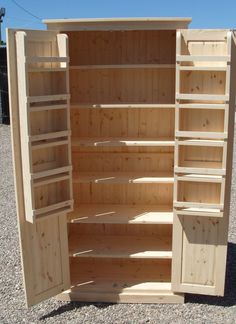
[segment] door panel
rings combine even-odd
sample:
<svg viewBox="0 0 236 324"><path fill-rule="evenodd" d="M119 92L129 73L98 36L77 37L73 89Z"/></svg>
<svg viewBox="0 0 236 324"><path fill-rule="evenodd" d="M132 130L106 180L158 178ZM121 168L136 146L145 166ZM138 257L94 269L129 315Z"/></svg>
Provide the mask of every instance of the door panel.
<svg viewBox="0 0 236 324"><path fill-rule="evenodd" d="M178 30L176 40L176 98L175 121L175 160L174 203L172 278L172 291L224 296L225 271L226 267L227 245L232 165L235 92L236 88L235 67L235 40L232 32L227 30ZM186 119L186 111L189 116L192 116L191 121ZM216 124L222 126L217 128Z"/></svg>
<svg viewBox="0 0 236 324"><path fill-rule="evenodd" d="M19 97L19 87L17 75L22 71L25 61L21 62L19 55L17 63L17 50L16 37L26 37L30 36L34 41L37 46L33 46L36 51L33 55L44 55L36 49L42 48L37 43L38 40L50 39L54 44L58 39L56 32L38 31L24 31L24 36L21 32L16 36L17 30L7 30L8 57L9 91L11 122L12 146L13 157L15 189L16 193L16 202L23 274L27 305L29 306L56 295L70 287L69 262L68 249L67 218L66 214L67 210L63 204L55 206L47 205L41 214L42 209L36 210L33 209L34 199L32 185L36 180L36 188L41 175L34 181L34 171L51 172L52 165L58 166L55 156L60 156L49 149L52 145L45 140L40 142L35 141L33 145L39 146L33 150L35 156L33 161L39 161L43 164L42 157L46 160L43 170L38 170L36 165L31 165L31 157L32 150L30 138L30 129L28 120L23 118L28 116L29 110L34 108L38 111L44 111L46 107L43 101L29 105L27 101L26 89L27 85L26 72L22 72L20 81L22 94ZM52 101L49 97L47 103L49 110L51 104L57 105L68 104L67 102ZM67 145L67 150L71 139L68 137L63 139L63 145ZM54 192L50 192L50 197L57 197L58 193ZM69 149L66 155L70 164L70 152ZM47 50L46 56L53 56L48 52ZM38 199L42 202L42 193ZM20 46L18 52L24 49ZM48 156L46 151L45 147L49 150ZM70 183L67 189L70 193ZM63 98L59 96L61 100L66 100ZM43 201L48 201L45 197ZM70 180L69 173L67 178ZM18 64L22 64L21 68Z"/></svg>

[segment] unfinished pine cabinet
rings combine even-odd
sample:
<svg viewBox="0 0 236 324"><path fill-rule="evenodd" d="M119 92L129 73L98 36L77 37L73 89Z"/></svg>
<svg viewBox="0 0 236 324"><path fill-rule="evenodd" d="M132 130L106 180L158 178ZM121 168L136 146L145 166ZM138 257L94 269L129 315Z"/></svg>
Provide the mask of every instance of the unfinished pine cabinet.
<svg viewBox="0 0 236 324"><path fill-rule="evenodd" d="M187 30L190 18L123 18L111 19L46 20L47 31L8 29L8 59L12 139L17 208L24 279L27 304L32 305L55 295L64 300L98 302L157 303L183 303L185 292L201 294L223 296L224 291L231 178L236 79L235 64L236 57L234 32L230 30Z"/></svg>

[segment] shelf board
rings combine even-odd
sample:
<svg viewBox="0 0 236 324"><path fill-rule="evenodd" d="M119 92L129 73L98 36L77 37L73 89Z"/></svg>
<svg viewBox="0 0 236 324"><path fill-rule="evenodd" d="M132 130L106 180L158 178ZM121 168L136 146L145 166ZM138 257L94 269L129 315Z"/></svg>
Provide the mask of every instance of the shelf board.
<svg viewBox="0 0 236 324"><path fill-rule="evenodd" d="M71 174L67 172L66 172L58 175L58 174L34 180L33 187L38 187L46 185L57 182L60 182L65 180L69 180L71 178Z"/></svg>
<svg viewBox="0 0 236 324"><path fill-rule="evenodd" d="M61 104L55 105L55 104L53 105L49 105L34 107L30 107L29 110L31 113L34 112L41 112L51 110L49 111L55 110L59 110L66 109L69 107L65 104Z"/></svg>
<svg viewBox="0 0 236 324"><path fill-rule="evenodd" d="M229 99L229 95L227 94L223 95L225 94L220 95L216 94L194 94L180 93L176 93L176 99L179 100L194 100L219 101L228 101Z"/></svg>
<svg viewBox="0 0 236 324"><path fill-rule="evenodd" d="M204 217L223 217L223 211L219 209L201 208L195 208L187 207L189 208L176 209L175 212L178 215L184 215Z"/></svg>
<svg viewBox="0 0 236 324"><path fill-rule="evenodd" d="M33 210L34 216L39 216L47 214L48 215L52 215L52 213L57 214L58 212L58 210L62 210L66 213L70 212L72 210L73 200L67 200L51 205L41 208Z"/></svg>
<svg viewBox="0 0 236 324"><path fill-rule="evenodd" d="M176 178L178 181L182 181L199 182L222 183L223 181L223 177L218 175L214 175L196 174L185 174L181 175L177 175Z"/></svg>
<svg viewBox="0 0 236 324"><path fill-rule="evenodd" d="M68 221L72 223L87 223L94 224L92 223L115 224L173 224L173 206L147 205L134 205L96 204L82 204L74 209L68 216Z"/></svg>
<svg viewBox="0 0 236 324"><path fill-rule="evenodd" d="M227 67L228 66L181 66L180 64L179 69L181 71L213 71L211 72L218 71L225 71L226 73Z"/></svg>
<svg viewBox="0 0 236 324"><path fill-rule="evenodd" d="M40 171L41 172L36 172L31 174L31 177L33 180L42 178L57 175L63 173L72 171L72 167L71 165L67 165L67 166L60 167L48 170Z"/></svg>
<svg viewBox="0 0 236 324"><path fill-rule="evenodd" d="M130 236L118 235L110 236L112 235L83 235L75 233L69 236L69 253L71 257L77 257L84 258L88 257L97 258L139 258L143 259L147 258L156 259L171 259L172 257L171 237L164 237L160 238L154 237Z"/></svg>
<svg viewBox="0 0 236 324"><path fill-rule="evenodd" d="M96 64L92 65L85 65L69 66L70 70L88 70L107 69L175 69L175 64Z"/></svg>
<svg viewBox="0 0 236 324"><path fill-rule="evenodd" d="M176 131L175 134L176 137L188 137L188 138L192 137L199 138L216 139L226 139L228 136L227 132L213 132L191 131Z"/></svg>
<svg viewBox="0 0 236 324"><path fill-rule="evenodd" d="M176 139L176 142L174 142L178 145L195 146L210 146L222 147L227 144L226 143L226 142L222 140L216 140L198 139L184 139L182 140Z"/></svg>
<svg viewBox="0 0 236 324"><path fill-rule="evenodd" d="M166 183L173 184L174 180L173 173L167 172L161 171L163 172L73 172L73 183L100 183L98 184L107 183L140 183L138 184L145 183Z"/></svg>
<svg viewBox="0 0 236 324"><path fill-rule="evenodd" d="M41 149L51 147L53 147L65 145L69 145L69 140L65 138L66 139L51 139L45 140L34 142L32 143L31 148L33 150Z"/></svg>
<svg viewBox="0 0 236 324"><path fill-rule="evenodd" d="M142 103L143 104L138 103L134 103L112 104L104 104L80 103L71 103L70 106L71 109L173 109L175 108L175 104L154 104L146 103L148 104Z"/></svg>
<svg viewBox="0 0 236 324"><path fill-rule="evenodd" d="M186 103L188 104L180 103L182 104L178 104L178 107L182 109L207 109L220 110L224 110L229 106L226 104L221 104L213 103L215 104L207 103Z"/></svg>
<svg viewBox="0 0 236 324"><path fill-rule="evenodd" d="M33 56L29 57L30 56L26 57L26 62L27 64L42 63L57 63L57 62L61 63L65 62L69 62L69 58L68 57L50 56Z"/></svg>
<svg viewBox="0 0 236 324"><path fill-rule="evenodd" d="M224 204L216 203L208 203L194 202L178 201L174 201L174 207L179 208L196 208L203 209L201 208L208 209L215 209L222 210L224 208Z"/></svg>
<svg viewBox="0 0 236 324"><path fill-rule="evenodd" d="M41 141L46 140L50 140L58 138L67 137L71 135L71 131L69 130L65 130L63 131L53 132L41 134L33 135L32 134L29 138L31 142Z"/></svg>
<svg viewBox="0 0 236 324"><path fill-rule="evenodd" d="M215 168L197 167L191 167L181 166L177 166L175 167L174 168L174 172L177 173L190 173L199 174L216 175L224 175L226 174L226 170L221 168Z"/></svg>
<svg viewBox="0 0 236 324"><path fill-rule="evenodd" d="M78 138L74 137L73 139L72 137L72 146L102 146L100 147L108 146L112 147L133 146L174 146L174 139L166 138L158 138L160 139L154 138L141 139L137 138L124 138L116 137L118 138L113 137L89 138L91 137Z"/></svg>
<svg viewBox="0 0 236 324"><path fill-rule="evenodd" d="M66 72L68 69L65 67L60 67L54 68L48 67L46 68L39 67L37 68L28 68L28 72L31 73L36 73L51 72Z"/></svg>
<svg viewBox="0 0 236 324"><path fill-rule="evenodd" d="M55 94L57 95L35 96L28 96L27 98L27 102L30 103L44 102L55 101L67 100L70 99L70 95L68 94Z"/></svg>
<svg viewBox="0 0 236 324"><path fill-rule="evenodd" d="M203 62L201 61L210 62L229 62L230 60L230 56L223 56L205 55L176 55L176 61L179 62L192 62L196 61Z"/></svg>
<svg viewBox="0 0 236 324"><path fill-rule="evenodd" d="M84 280L80 280L80 282L70 289L57 296L58 300L71 301L95 302L134 303L184 303L184 295L173 293L171 289L171 283L167 282L147 281L142 282L131 280L116 280L100 279L86 278L85 276Z"/></svg>

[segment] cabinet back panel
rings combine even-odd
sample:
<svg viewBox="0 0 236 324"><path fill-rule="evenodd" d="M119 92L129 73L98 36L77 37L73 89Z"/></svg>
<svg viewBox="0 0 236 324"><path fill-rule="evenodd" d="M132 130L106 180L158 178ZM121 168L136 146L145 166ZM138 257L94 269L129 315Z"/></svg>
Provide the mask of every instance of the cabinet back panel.
<svg viewBox="0 0 236 324"><path fill-rule="evenodd" d="M80 203L84 203L91 204L89 203L114 204L150 204L171 205L172 207L173 201L173 184L130 184L88 184L82 183L84 184L74 184L73 188L75 205L79 205Z"/></svg>
<svg viewBox="0 0 236 324"><path fill-rule="evenodd" d="M51 72L40 72L34 73L36 72L29 73L29 96L39 96L67 94L66 80L66 73L64 72L55 72L49 71Z"/></svg>
<svg viewBox="0 0 236 324"><path fill-rule="evenodd" d="M197 167L202 168L200 167L207 168L222 168L223 148L221 147L217 147L195 146L184 146L180 145L179 148L179 166L182 167Z"/></svg>
<svg viewBox="0 0 236 324"><path fill-rule="evenodd" d="M209 203L220 203L221 188L221 184L219 183L206 183L202 182L178 181L178 201L190 202Z"/></svg>
<svg viewBox="0 0 236 324"><path fill-rule="evenodd" d="M182 71L180 74L181 85L180 90L181 93L194 94L225 94L225 86L226 76L225 71L221 72L222 71L216 71L212 72L206 71Z"/></svg>
<svg viewBox="0 0 236 324"><path fill-rule="evenodd" d="M142 172L169 171L173 171L174 157L172 153L146 153L148 154L142 153L89 153L73 153L72 157L73 171L95 171L99 172L120 171L138 171Z"/></svg>
<svg viewBox="0 0 236 324"><path fill-rule="evenodd" d="M204 109L180 109L180 130L183 131L198 131L211 132L209 131L216 132L223 132L224 130L224 111L222 110Z"/></svg>
<svg viewBox="0 0 236 324"><path fill-rule="evenodd" d="M172 68L166 69L132 69L82 70L70 70L70 81L71 103L75 104L82 103L93 103L97 104L118 103L148 103L173 104L175 99L175 69Z"/></svg>
<svg viewBox="0 0 236 324"><path fill-rule="evenodd" d="M80 31L66 32L70 39L69 43L70 65L106 64L122 64L161 63L175 63L175 31L167 30L155 31Z"/></svg>
<svg viewBox="0 0 236 324"><path fill-rule="evenodd" d="M98 235L103 237L107 235L108 236L116 236L122 238L122 236L143 236L152 238L156 237L164 240L168 240L170 242L169 246L171 247L172 225L161 225L155 226L147 224L143 225L137 224L95 224L82 224L77 223L73 224L68 224L69 228L69 233L74 236L76 235L80 236L81 235L87 235L89 236L94 235Z"/></svg>
<svg viewBox="0 0 236 324"><path fill-rule="evenodd" d="M46 133L61 131L67 130L67 111L65 110L46 110L48 111L32 112L31 114L30 125L31 131L31 135L38 135Z"/></svg>
<svg viewBox="0 0 236 324"><path fill-rule="evenodd" d="M64 180L64 181L57 182L46 185L39 186L34 189L35 201L35 207L36 209L46 207L70 199L70 195L69 191L68 180Z"/></svg>
<svg viewBox="0 0 236 324"><path fill-rule="evenodd" d="M71 120L72 136L77 137L139 137L143 139L146 137L152 137L156 138L161 137L166 137L174 139L174 109L163 108L165 109L73 109L71 115Z"/></svg>
<svg viewBox="0 0 236 324"><path fill-rule="evenodd" d="M110 280L114 280L123 281L125 285L127 279L133 283L153 281L164 281L169 282L171 277L171 260L124 260L120 259L116 260L112 259L102 259L90 258L90 260L83 260L79 258L71 258L71 275L72 285L81 283L89 285L93 282L95 284L100 280L104 279L107 283Z"/></svg>
<svg viewBox="0 0 236 324"><path fill-rule="evenodd" d="M61 145L63 146L58 146L46 148L35 150L32 151L32 160L33 172L38 172L46 170L49 170L65 166L68 166L69 162L68 153L68 149L67 145Z"/></svg>

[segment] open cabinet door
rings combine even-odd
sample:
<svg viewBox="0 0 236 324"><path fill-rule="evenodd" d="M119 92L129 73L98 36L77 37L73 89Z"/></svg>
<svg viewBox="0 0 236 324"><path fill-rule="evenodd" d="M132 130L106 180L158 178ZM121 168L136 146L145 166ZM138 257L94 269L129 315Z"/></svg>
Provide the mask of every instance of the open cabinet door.
<svg viewBox="0 0 236 324"><path fill-rule="evenodd" d="M12 145L17 209L23 272L27 304L29 306L56 295L70 287L67 224L67 212L73 209L70 140L68 65L68 53L67 36L56 32L27 30L23 31L8 30L7 39L10 108L11 118Z"/></svg>
<svg viewBox="0 0 236 324"><path fill-rule="evenodd" d="M224 290L226 263L231 179L234 123L234 113L236 82L235 65L236 52L233 32L226 30L179 30L177 34L176 53L176 104L175 123L174 202L173 242L172 279L172 289L176 292L181 292L223 296Z"/></svg>

